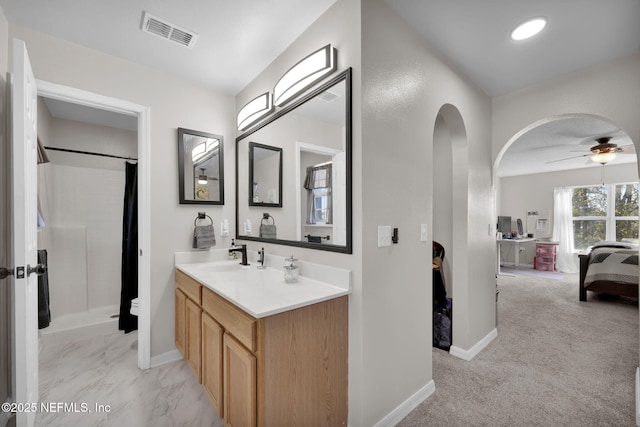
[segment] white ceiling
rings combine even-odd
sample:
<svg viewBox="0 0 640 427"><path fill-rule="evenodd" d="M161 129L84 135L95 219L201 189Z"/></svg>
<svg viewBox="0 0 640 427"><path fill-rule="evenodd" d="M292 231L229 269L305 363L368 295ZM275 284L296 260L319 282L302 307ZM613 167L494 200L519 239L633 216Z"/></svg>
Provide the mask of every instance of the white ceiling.
<svg viewBox="0 0 640 427"><path fill-rule="evenodd" d="M27 27L175 75L224 93L235 95L266 67L336 0L185 0L178 2L139 0L88 1L84 0L0 0L0 4L9 22ZM454 65L490 96L496 96L583 68L637 52L640 48L640 0L384 0L451 60ZM543 126L525 135L508 150L498 172L505 176L512 174L511 165L517 164L520 174L548 171L548 160L571 156L577 140L602 135L601 123L580 123L580 128L571 120L562 120L553 125ZM198 33L199 38L192 50L139 31L144 10L175 25ZM514 42L509 39L510 32L518 23L535 16L547 16L548 24L542 33L527 41ZM579 162L558 162L558 167L580 167ZM531 152L535 144L547 144L546 148ZM599 135L584 135L584 129L592 129Z"/></svg>
<svg viewBox="0 0 640 427"><path fill-rule="evenodd" d="M597 145L596 138L606 136L611 137L610 143L615 143L621 148L633 149L633 143L626 134L610 123L594 117L572 116L545 123L528 131L522 135L505 151L496 174L501 177L521 175L600 166L590 160L590 147ZM636 155L618 153L615 159L607 164L619 164L636 162Z"/></svg>
<svg viewBox="0 0 640 427"><path fill-rule="evenodd" d="M636 52L640 49L640 1L635 0L409 0L385 0L436 47L447 55L460 70L474 81L490 96L496 96L564 74ZM518 42L512 41L509 36L514 27L526 20L538 16L546 17L548 22L543 32L531 39Z"/></svg>
<svg viewBox="0 0 640 427"><path fill-rule="evenodd" d="M1 0L0 4L9 22L30 28L186 79L223 93L235 95L263 70L313 22L333 4L336 0L182 0L178 1L126 0L93 1L81 0ZM187 48L140 30L143 10L174 25L197 33L199 37L193 48Z"/></svg>

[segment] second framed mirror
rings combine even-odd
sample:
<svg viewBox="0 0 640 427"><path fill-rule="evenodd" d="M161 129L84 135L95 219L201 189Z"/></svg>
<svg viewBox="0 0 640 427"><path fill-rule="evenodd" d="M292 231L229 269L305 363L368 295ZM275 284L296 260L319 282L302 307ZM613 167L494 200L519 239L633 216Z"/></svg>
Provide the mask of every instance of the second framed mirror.
<svg viewBox="0 0 640 427"><path fill-rule="evenodd" d="M282 207L282 148L261 144L254 142L250 142L249 147L249 206Z"/></svg>

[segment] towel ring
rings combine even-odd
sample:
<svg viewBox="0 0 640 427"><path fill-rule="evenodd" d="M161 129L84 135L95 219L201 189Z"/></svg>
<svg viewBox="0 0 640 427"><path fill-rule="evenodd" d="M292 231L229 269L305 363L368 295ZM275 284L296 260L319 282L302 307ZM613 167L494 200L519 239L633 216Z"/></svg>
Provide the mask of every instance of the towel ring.
<svg viewBox="0 0 640 427"><path fill-rule="evenodd" d="M201 219L204 219L208 218L211 222L212 223L209 225L213 225L213 220L208 214L207 216L205 212L198 212L198 215L194 221L194 226L198 225L197 224L197 221Z"/></svg>
<svg viewBox="0 0 640 427"><path fill-rule="evenodd" d="M268 221L270 218L271 220L273 225L275 225L275 220L271 215L267 213L263 213L263 218L262 216L261 224L264 224L265 220Z"/></svg>

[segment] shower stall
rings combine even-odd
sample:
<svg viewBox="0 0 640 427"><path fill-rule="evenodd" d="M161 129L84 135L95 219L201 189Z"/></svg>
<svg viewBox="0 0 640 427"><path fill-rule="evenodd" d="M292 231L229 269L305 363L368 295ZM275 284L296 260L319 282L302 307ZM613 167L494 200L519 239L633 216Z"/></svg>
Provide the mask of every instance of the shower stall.
<svg viewBox="0 0 640 427"><path fill-rule="evenodd" d="M38 248L48 250L48 280L51 321L49 326L40 330L41 339L45 340L118 331L121 283L123 210L125 184L125 158L135 157L137 150L137 132L53 117L49 112L50 105L39 102L39 134L51 162L38 165L38 201L44 224L38 231Z"/></svg>

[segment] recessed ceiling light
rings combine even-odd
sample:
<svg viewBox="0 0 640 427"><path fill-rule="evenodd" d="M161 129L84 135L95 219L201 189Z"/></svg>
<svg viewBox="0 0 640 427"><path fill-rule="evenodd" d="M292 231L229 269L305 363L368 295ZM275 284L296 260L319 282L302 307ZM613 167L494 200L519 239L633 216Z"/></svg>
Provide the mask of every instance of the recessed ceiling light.
<svg viewBox="0 0 640 427"><path fill-rule="evenodd" d="M516 41L524 40L534 36L540 32L546 25L546 18L539 17L527 21L521 24L513 30L511 34L511 38Z"/></svg>

